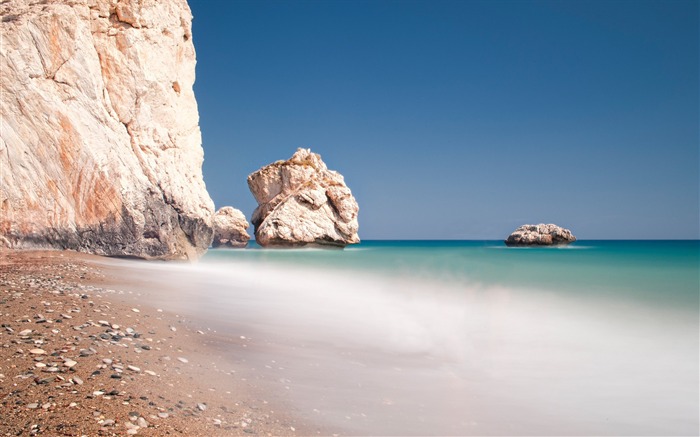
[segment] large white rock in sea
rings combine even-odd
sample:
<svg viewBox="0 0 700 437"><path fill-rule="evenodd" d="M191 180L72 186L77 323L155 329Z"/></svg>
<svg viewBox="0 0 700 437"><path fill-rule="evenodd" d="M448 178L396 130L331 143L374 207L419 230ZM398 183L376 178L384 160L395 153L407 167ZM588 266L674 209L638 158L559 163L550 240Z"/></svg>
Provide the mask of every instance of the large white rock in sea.
<svg viewBox="0 0 700 437"><path fill-rule="evenodd" d="M195 54L191 32L191 13L186 0L79 0L49 1L7 0L0 3L1 22L0 69L0 244L16 248L42 247L67 248L95 254L170 259L196 258L212 241L213 204L202 179L203 156L197 106L192 87L195 79Z"/></svg>
<svg viewBox="0 0 700 437"><path fill-rule="evenodd" d="M255 227L256 241L263 246L298 246L313 245L342 247L348 244L359 243L358 230L358 215L359 207L350 190L345 184L343 176L337 172L328 170L320 155L313 153L308 149L300 149L289 160L276 162L266 166L248 176L248 185L259 205L253 213L252 222Z"/></svg>
<svg viewBox="0 0 700 437"><path fill-rule="evenodd" d="M570 243L576 241L570 230L558 226L554 224L539 224L535 225L527 224L517 228L514 232L509 235L505 241L505 245L512 246L553 245L561 245Z"/></svg>
<svg viewBox="0 0 700 437"><path fill-rule="evenodd" d="M249 225L243 213L239 210L229 206L226 206L219 209L214 216L214 236L212 244L214 248L220 247L239 248L246 247L250 238L247 232Z"/></svg>

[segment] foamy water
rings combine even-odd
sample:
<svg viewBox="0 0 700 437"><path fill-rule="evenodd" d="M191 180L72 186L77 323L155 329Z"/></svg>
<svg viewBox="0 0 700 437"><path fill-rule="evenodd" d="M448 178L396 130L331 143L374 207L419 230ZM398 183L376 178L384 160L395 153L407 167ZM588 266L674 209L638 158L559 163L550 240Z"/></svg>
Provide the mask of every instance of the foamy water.
<svg viewBox="0 0 700 437"><path fill-rule="evenodd" d="M645 256L627 254L609 270L596 265L594 252L575 259L552 257L553 252L516 252L469 247L429 248L394 248L381 254L372 245L351 251L216 251L196 265L124 262L135 276L154 281L146 295L154 305L207 322L221 332L245 337L251 347L231 349L231 359L239 368L236 377L254 378L260 389L280 398L301 416L342 434L405 435L693 435L698 433L698 299L693 295L696 249L690 248L691 259L672 260L652 276L668 275L669 290L658 290L648 271L639 273L647 286L627 283L636 275L626 267L649 269ZM554 268L560 269L538 282L535 275L523 277L521 270L547 272ZM567 288L562 268L579 281ZM590 277L590 268L609 278ZM521 257L504 259L500 252Z"/></svg>

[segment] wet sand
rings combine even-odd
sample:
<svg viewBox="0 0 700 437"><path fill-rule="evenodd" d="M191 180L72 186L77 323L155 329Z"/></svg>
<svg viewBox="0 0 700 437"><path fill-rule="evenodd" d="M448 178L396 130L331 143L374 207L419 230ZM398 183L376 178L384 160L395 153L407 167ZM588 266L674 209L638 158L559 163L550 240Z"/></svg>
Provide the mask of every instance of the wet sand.
<svg viewBox="0 0 700 437"><path fill-rule="evenodd" d="M147 286L131 279L121 267L105 262L104 258L64 251L1 251L0 259L0 435L9 435L307 435L328 433L296 416L292 408L277 400L276 394L260 390L248 374L236 373L235 350L256 346L241 336L224 336L204 324L155 307L139 297L138 288Z"/></svg>

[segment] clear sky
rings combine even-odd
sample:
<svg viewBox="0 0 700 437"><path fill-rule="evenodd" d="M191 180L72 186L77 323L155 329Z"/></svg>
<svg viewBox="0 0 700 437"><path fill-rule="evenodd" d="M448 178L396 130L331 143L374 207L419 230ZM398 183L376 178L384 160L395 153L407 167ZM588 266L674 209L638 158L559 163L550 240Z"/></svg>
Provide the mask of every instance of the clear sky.
<svg viewBox="0 0 700 437"><path fill-rule="evenodd" d="M502 239L522 223L552 222L571 229L579 239L699 238L699 98L699 12L698 1L238 1L188 0L194 16L193 39L198 56L196 89L205 154L204 178L216 206L234 205L250 217L256 205L245 180L248 174L273 161L290 157L299 146L321 154L327 165L343 174L360 206L360 237L364 239Z"/></svg>

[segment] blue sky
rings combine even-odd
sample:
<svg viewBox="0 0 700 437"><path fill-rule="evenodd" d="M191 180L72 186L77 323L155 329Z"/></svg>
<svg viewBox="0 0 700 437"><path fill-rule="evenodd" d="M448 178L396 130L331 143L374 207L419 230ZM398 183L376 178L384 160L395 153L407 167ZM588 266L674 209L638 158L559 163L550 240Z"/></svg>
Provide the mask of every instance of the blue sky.
<svg viewBox="0 0 700 437"><path fill-rule="evenodd" d="M238 1L190 0L197 61L196 91L205 153L204 178L216 206L234 205L250 217L256 204L245 183L248 174L273 161L290 157L298 146L320 153L329 167L342 173L360 205L360 237L364 239L501 239L522 223L551 222L570 228L579 239L700 238L699 209L699 2L695 1Z"/></svg>

